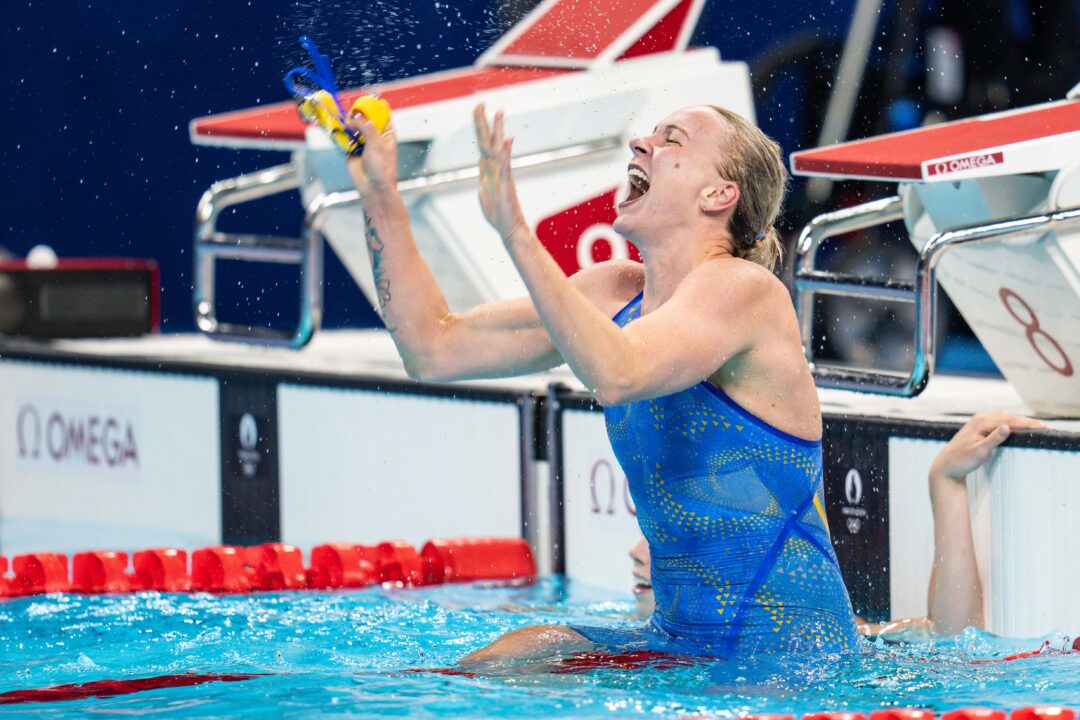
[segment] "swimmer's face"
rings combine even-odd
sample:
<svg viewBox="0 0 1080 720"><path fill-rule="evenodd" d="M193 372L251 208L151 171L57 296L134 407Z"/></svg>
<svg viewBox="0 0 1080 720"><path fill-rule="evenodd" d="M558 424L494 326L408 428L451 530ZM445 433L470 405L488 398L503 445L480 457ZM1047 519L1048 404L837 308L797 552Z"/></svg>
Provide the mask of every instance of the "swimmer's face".
<svg viewBox="0 0 1080 720"><path fill-rule="evenodd" d="M673 230L704 214L719 214L734 207L739 191L735 183L722 177L719 169L724 163L723 147L729 132L725 121L714 109L702 107L679 110L661 121L650 135L633 139L630 143L633 157L628 168L629 191L625 200L619 204L614 229L622 235L639 242L666 236Z"/></svg>
<svg viewBox="0 0 1080 720"><path fill-rule="evenodd" d="M646 541L643 536L630 550L630 557L633 563L632 572L634 580L634 585L633 589L637 614L644 617L650 616L654 609L654 598L651 581L651 566L649 549Z"/></svg>

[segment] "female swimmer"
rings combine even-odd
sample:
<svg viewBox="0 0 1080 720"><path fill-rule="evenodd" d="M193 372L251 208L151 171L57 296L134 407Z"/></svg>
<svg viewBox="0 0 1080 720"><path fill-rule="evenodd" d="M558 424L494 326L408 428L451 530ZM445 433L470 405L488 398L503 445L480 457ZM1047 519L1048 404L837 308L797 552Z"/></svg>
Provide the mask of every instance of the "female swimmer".
<svg viewBox="0 0 1080 720"><path fill-rule="evenodd" d="M788 291L773 273L781 250L775 224L788 180L779 147L744 118L713 106L684 108L663 119L651 133L630 141L629 194L619 206L614 229L639 247L643 264L624 260L599 263L567 278L523 219L510 170L511 139L504 135L502 112L490 124L481 105L474 115L480 154L480 203L528 289L529 296L452 313L412 240L407 211L396 189L396 148L392 127L381 133L361 116L350 120L369 140L364 156L347 161L367 216L367 238L383 317L411 377L444 380L530 373L566 363L604 407L609 436L630 484L641 528L650 545L656 610L646 628L635 632L584 627L536 626L512 632L461 660L460 668L484 672L508 663L579 652L642 649L721 657L770 652L846 652L856 645L855 621L830 542L822 508L821 413Z"/></svg>

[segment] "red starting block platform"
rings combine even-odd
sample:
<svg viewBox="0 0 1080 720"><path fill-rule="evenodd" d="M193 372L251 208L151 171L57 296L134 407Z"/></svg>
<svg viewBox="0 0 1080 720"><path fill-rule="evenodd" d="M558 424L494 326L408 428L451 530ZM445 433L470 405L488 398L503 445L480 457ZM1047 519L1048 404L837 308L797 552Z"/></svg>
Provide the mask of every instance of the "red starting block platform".
<svg viewBox="0 0 1080 720"><path fill-rule="evenodd" d="M376 92L390 103L396 112L542 80L549 80L577 70L589 70L604 67L616 61L657 53L685 50L704 4L704 0L545 0L481 56L473 67L462 68L341 92L341 101L347 108L359 96ZM286 149L303 146L306 127L297 115L295 102L289 101L195 119L189 127L193 144Z"/></svg>
<svg viewBox="0 0 1080 720"><path fill-rule="evenodd" d="M791 154L791 166L793 174L825 176L833 178L931 182L1036 172L1058 169L1080 138L1080 102L1068 100L920 128Z"/></svg>

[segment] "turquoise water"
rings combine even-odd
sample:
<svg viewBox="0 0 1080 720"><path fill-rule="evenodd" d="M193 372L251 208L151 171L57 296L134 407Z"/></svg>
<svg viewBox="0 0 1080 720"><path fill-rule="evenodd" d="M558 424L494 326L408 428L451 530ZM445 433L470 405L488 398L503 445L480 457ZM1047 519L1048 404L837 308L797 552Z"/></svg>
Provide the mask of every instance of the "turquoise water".
<svg viewBox="0 0 1080 720"><path fill-rule="evenodd" d="M160 689L112 697L0 706L4 716L73 717L95 714L146 714L156 717L236 717L599 718L732 717L755 712L801 713L825 709L867 711L888 707L924 707L938 710L974 705L1009 708L1038 703L1070 704L1080 698L1080 654L1053 651L1003 663L1000 658L1039 647L1042 640L1004 640L971 630L953 641L902 646L869 643L859 656L805 664L711 662L673 668L604 669L572 674L531 673L517 676L474 678L405 671L447 666L506 631L536 622L587 623L627 627L634 625L630 598L551 579L523 588L451 586L412 590L378 588L342 593L307 592L234 596L142 594L118 596L56 595L0 601L0 692L65 684L188 673L248 673L261 675L240 681ZM1066 647L1065 636L1050 636L1051 647Z"/></svg>

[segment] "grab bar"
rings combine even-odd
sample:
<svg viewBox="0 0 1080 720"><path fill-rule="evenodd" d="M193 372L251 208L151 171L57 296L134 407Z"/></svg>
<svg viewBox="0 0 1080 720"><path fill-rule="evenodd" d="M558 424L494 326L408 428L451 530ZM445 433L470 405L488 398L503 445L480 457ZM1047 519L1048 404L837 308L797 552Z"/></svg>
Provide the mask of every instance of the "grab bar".
<svg viewBox="0 0 1080 720"><path fill-rule="evenodd" d="M217 230L217 219L225 208L298 188L300 181L294 164L287 164L215 183L202 196L196 211L194 308L197 327L214 339L279 346L298 349L306 345L322 323L323 242L322 227L330 211L360 204L360 195L356 190L319 194L307 205L300 238L222 233ZM218 319L215 285L216 263L220 259L295 264L300 266L301 297L299 323L293 330L281 330L223 322ZM605 138L584 143L524 155L512 160L514 170L559 164L622 148L621 138ZM398 188L404 197L475 180L479 175L478 166L469 167L418 175L399 181Z"/></svg>
<svg viewBox="0 0 1080 720"><path fill-rule="evenodd" d="M321 322L322 263L320 238L307 232L302 238L226 233L217 231L217 221L223 209L298 188L299 178L294 164L286 164L215 183L203 195L197 207L194 246L195 279L193 301L197 328L216 339L300 348L306 344ZM301 297L299 322L294 330L281 330L223 322L218 319L216 299L216 264L219 259L294 264L300 267Z"/></svg>
<svg viewBox="0 0 1080 720"><path fill-rule="evenodd" d="M936 355L935 325L937 312L936 267L946 253L958 247L1002 240L1013 236L1067 229L1080 228L1080 207L1064 209L1053 213L1028 216L944 230L935 234L927 241L919 255L914 283L889 280L884 281L817 270L817 254L824 240L843 233L875 226L902 218L902 200L898 197L891 197L816 217L808 224L800 235L794 285L794 300L806 355L818 386L906 397L918 395L925 387L934 370ZM853 298L914 303L916 313L913 368L907 374L881 370L849 368L815 362L813 345L813 300L817 293Z"/></svg>

